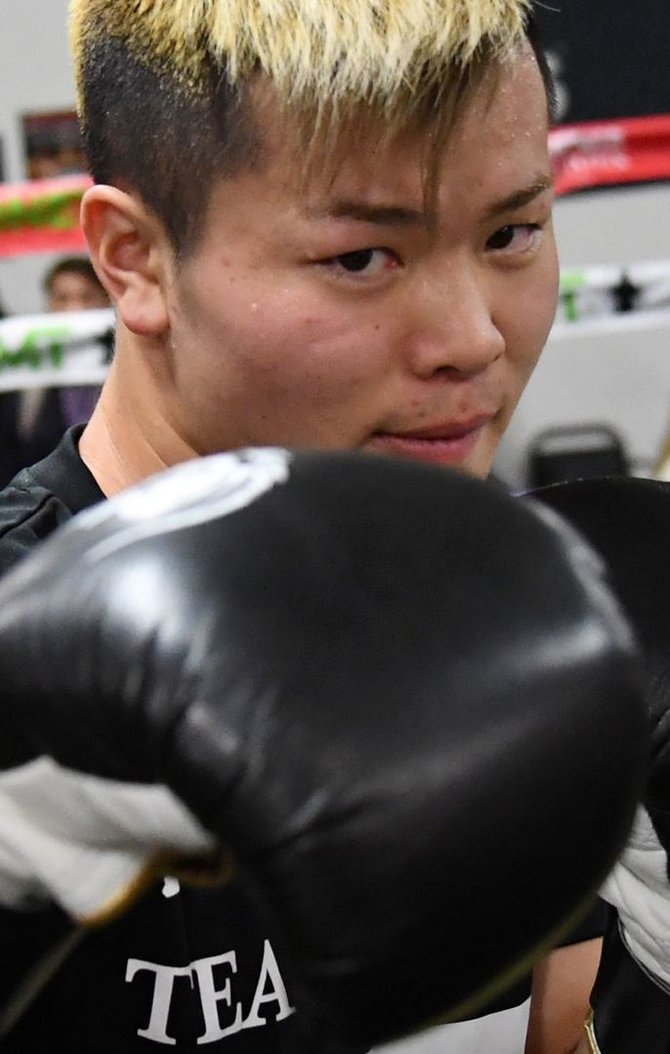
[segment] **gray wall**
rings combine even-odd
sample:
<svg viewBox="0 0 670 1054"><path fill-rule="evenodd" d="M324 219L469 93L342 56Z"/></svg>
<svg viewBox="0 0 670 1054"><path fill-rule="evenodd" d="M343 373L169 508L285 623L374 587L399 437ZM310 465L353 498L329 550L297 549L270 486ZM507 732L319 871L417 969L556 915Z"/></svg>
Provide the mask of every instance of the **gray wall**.
<svg viewBox="0 0 670 1054"><path fill-rule="evenodd" d="M8 182L21 181L25 175L20 119L24 113L73 108L75 95L69 59L66 26L68 0L3 0L3 23L0 35L0 135L2 142L5 176ZM43 255L7 261L0 260L0 301L13 313L31 312L43 308L39 279L53 257Z"/></svg>

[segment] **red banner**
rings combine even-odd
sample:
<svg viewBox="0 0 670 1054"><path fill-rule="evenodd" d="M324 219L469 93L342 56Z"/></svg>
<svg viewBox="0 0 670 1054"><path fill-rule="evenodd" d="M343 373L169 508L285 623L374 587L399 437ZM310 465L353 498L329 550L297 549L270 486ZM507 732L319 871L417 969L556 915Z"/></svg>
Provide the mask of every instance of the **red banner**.
<svg viewBox="0 0 670 1054"><path fill-rule="evenodd" d="M550 134L550 146L556 193L560 195L589 188L664 180L670 180L670 113L655 116L588 122L557 127Z"/></svg>
<svg viewBox="0 0 670 1054"><path fill-rule="evenodd" d="M79 208L83 193L92 183L87 175L74 175L45 180L28 181L20 184L0 184L0 257L42 252L62 252L83 251L87 248L79 220Z"/></svg>

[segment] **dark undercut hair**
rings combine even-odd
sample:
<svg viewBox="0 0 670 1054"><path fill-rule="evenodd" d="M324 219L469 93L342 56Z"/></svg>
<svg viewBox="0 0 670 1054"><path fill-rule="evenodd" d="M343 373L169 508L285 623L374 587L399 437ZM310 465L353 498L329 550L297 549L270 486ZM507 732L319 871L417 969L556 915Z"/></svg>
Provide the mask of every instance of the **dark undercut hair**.
<svg viewBox="0 0 670 1054"><path fill-rule="evenodd" d="M197 243L214 181L252 166L258 158L259 144L246 95L219 75L207 96L189 92L177 81L140 61L121 40L109 38L97 41L86 58L82 71L86 108L82 129L90 172L95 182L112 184L135 192L162 222L178 254L185 254Z"/></svg>

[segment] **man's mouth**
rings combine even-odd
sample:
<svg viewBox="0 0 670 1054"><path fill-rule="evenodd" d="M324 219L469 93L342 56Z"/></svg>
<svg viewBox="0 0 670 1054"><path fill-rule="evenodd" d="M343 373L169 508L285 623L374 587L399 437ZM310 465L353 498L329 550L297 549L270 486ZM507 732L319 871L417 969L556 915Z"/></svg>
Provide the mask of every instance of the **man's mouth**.
<svg viewBox="0 0 670 1054"><path fill-rule="evenodd" d="M495 415L487 414L458 421L434 425L406 431L376 432L365 445L366 449L387 455L403 457L408 459L455 466L464 465L477 446L485 430Z"/></svg>

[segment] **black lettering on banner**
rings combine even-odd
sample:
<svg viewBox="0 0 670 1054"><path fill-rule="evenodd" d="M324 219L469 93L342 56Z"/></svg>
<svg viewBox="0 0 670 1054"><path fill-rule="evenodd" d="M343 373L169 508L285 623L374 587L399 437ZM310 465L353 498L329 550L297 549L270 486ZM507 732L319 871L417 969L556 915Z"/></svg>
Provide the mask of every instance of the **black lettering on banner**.
<svg viewBox="0 0 670 1054"><path fill-rule="evenodd" d="M62 368L64 360L64 343L70 334L70 330L66 327L59 327L42 328L29 331L17 349L12 350L3 345L0 340L0 370L22 367L27 367L37 370L46 363L53 368Z"/></svg>

